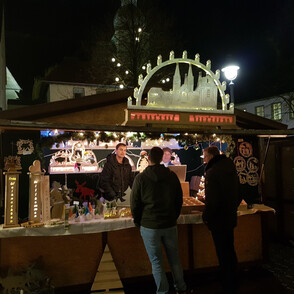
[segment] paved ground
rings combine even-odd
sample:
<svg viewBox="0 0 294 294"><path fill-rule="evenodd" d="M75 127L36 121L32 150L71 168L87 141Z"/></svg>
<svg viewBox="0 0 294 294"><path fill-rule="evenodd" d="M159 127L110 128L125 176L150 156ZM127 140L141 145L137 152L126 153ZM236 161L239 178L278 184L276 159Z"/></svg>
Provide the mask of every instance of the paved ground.
<svg viewBox="0 0 294 294"><path fill-rule="evenodd" d="M288 293L294 293L294 241L289 241L285 243L271 242L269 245L269 254L270 260L262 267L272 273L274 277L278 279L282 286L290 292Z"/></svg>
<svg viewBox="0 0 294 294"><path fill-rule="evenodd" d="M261 267L251 268L247 270L240 270L240 286L238 294L257 294L264 293L269 294L273 293L278 294L289 294L294 292L289 292L275 277L271 272ZM221 293L220 283L219 285L218 277L216 273L208 273L204 274L198 274L191 276L186 276L186 281L190 289L194 289L198 294L214 294ZM126 294L151 294L155 293L155 287L154 283L151 279L148 281L139 281L131 285L126 285L124 290ZM170 293L174 294L175 292L171 290Z"/></svg>
<svg viewBox="0 0 294 294"><path fill-rule="evenodd" d="M294 243L289 242L285 243L273 242L269 242L269 261L262 265L253 267L252 266L240 269L239 277L240 279L240 286L238 294L294 294ZM185 273L185 279L189 288L195 289L197 294L217 294L221 292L220 284L218 280L218 275L216 271L204 273L192 274ZM155 294L155 285L152 276L149 277L139 278L131 280L123 281L125 294ZM56 291L56 294L63 294L67 293L76 294L88 294L91 292L79 291L77 286L76 289L69 292L60 291ZM173 289L171 276L169 274L169 279L171 286ZM171 290L169 294L174 294L175 292ZM106 292L115 294L117 292ZM98 293L102 294L103 292Z"/></svg>
<svg viewBox="0 0 294 294"><path fill-rule="evenodd" d="M269 245L269 261L261 266L251 267L241 269L239 274L240 282L239 294L258 294L262 293L267 294L294 294L294 244L290 242L284 244L275 242L271 242ZM189 287L195 289L198 294L209 294L220 293L221 291L220 285L218 279L218 275L215 271L211 273L189 275L187 272L185 278ZM133 284L125 284L125 294L150 294L155 293L155 286L152 277L148 279L133 281ZM172 290L171 293L175 293Z"/></svg>

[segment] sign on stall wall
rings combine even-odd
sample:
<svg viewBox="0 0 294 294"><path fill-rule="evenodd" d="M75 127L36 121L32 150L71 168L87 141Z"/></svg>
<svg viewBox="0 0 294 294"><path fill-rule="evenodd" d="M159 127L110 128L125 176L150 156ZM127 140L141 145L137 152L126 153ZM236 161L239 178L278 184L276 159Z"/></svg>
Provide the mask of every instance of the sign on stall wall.
<svg viewBox="0 0 294 294"><path fill-rule="evenodd" d="M259 179L259 160L256 155L257 149L254 145L254 140L250 141L249 140L239 139L237 143L237 155L234 159L234 163L238 174L240 185L240 192L243 199L248 203L253 203L259 199L258 189Z"/></svg>

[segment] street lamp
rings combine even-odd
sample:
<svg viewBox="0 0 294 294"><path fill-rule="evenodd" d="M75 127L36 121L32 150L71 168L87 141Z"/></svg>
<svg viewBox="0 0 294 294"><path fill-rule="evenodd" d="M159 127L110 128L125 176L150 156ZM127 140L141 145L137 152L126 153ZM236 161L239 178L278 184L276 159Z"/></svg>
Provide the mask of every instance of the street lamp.
<svg viewBox="0 0 294 294"><path fill-rule="evenodd" d="M226 66L226 67L222 69L222 73L223 71L226 78L226 79L230 80L229 86L230 84L230 89L231 103L234 104L234 91L233 87L234 85L233 80L235 80L237 76L239 68L239 66L233 65L229 65L231 66Z"/></svg>

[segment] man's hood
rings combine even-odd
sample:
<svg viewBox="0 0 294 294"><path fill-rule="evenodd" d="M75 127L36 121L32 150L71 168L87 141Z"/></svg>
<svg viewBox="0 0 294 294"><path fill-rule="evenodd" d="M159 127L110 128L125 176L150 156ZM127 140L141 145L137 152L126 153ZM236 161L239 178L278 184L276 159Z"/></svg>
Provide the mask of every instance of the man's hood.
<svg viewBox="0 0 294 294"><path fill-rule="evenodd" d="M170 170L170 169L161 164L156 164L158 165L149 166L143 171L144 175L154 182L161 182L166 180L169 176L171 171Z"/></svg>

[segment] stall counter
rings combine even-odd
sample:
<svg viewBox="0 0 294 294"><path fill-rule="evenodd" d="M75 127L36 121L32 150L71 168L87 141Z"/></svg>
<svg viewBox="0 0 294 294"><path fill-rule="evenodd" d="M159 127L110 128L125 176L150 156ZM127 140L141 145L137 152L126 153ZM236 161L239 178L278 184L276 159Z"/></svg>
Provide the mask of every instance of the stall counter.
<svg viewBox="0 0 294 294"><path fill-rule="evenodd" d="M109 248L121 279L127 279L142 276L151 275L151 267L138 228L134 227L132 219L128 217L110 220L103 219L77 223L70 223L69 229L65 230L63 225L35 228L13 228L0 230L0 269L25 267L37 260L43 264L45 273L52 279L53 284L56 288L63 287L73 287L77 285L91 285L95 277L106 243ZM181 215L178 220L179 242L180 257L184 270L196 270L218 266L217 260L211 235L207 228L202 222L201 212L193 214ZM243 207L239 210L238 225L235 231L235 245L239 263L263 261L264 256L263 223L262 219L266 212L274 212L271 208L261 205L250 209ZM165 261L166 270L168 271L168 265Z"/></svg>

